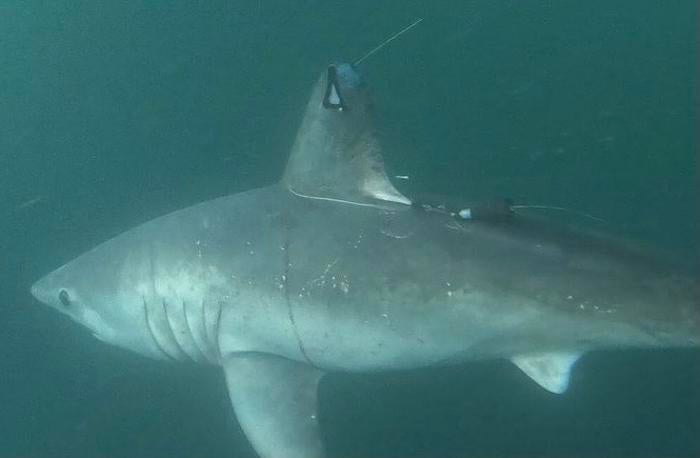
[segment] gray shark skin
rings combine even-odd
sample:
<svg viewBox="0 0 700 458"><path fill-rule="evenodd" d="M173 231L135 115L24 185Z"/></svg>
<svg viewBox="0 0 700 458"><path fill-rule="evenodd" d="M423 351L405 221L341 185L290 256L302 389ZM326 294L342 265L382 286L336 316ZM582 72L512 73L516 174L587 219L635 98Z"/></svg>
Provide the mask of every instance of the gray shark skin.
<svg viewBox="0 0 700 458"><path fill-rule="evenodd" d="M89 329L100 340L154 358L210 363L223 367L234 411L253 446L263 458L314 458L326 456L318 427L316 390L319 380L327 371L381 371L490 358L508 358L545 389L558 394L566 390L572 366L583 353L599 349L694 347L700 345L700 298L697 278L627 243L605 236L576 231L519 215L506 222L460 221L445 213L425 211L415 207L391 185L384 172L380 146L375 135L368 88L351 64L331 65L316 84L281 181L275 185L208 201L155 219L109 240L39 280L32 288L33 296Z"/></svg>

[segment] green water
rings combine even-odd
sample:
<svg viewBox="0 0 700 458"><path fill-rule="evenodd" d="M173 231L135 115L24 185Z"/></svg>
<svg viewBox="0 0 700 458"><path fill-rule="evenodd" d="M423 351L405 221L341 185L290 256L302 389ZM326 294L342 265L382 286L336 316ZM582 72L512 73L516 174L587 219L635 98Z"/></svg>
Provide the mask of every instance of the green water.
<svg viewBox="0 0 700 458"><path fill-rule="evenodd" d="M422 16L423 23L363 64L362 70L374 89L387 165L392 175L409 175L411 189L475 198L510 196L521 202L565 206L597 215L617 230L658 245L698 265L697 8L694 0L547 1L218 1L4 0L0 6L0 397L0 457L254 457L230 410L222 379L216 371L151 362L103 344L29 298L28 287L33 280L102 241L148 219L209 198L271 183L279 176L313 82L329 62L356 59L403 26ZM378 376L330 376L321 387L321 421L331 457L600 457L700 457L700 357L696 351L598 353L584 358L575 370L570 391L560 398L545 393L509 364L498 362Z"/></svg>

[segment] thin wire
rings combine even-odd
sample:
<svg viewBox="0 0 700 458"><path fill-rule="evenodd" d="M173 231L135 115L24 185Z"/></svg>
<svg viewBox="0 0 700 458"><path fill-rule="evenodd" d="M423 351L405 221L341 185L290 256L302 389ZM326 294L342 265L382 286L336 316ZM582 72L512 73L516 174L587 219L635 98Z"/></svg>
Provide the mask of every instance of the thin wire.
<svg viewBox="0 0 700 458"><path fill-rule="evenodd" d="M603 219L581 211L578 211L562 207L551 206L539 205L515 205L510 207L515 210L520 209L534 209L551 210L555 210L569 213L577 215L586 217L600 222L607 223L607 221Z"/></svg>
<svg viewBox="0 0 700 458"><path fill-rule="evenodd" d="M386 40L370 51L358 60L353 63L353 65L358 65L372 55L381 49L389 43L414 27L424 20L420 17L419 19L395 34Z"/></svg>
<svg viewBox="0 0 700 458"><path fill-rule="evenodd" d="M303 198L315 200L327 201L331 202L364 207L368 207L381 209L385 208L381 206L373 204L357 202L334 198L317 196L303 194L297 191L290 187L287 189L294 195Z"/></svg>

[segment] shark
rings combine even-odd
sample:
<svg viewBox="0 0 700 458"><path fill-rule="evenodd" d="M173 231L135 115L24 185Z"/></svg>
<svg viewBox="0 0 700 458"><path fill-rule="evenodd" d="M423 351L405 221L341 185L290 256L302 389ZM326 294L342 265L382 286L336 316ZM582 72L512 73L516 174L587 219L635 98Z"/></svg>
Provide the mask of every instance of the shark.
<svg viewBox="0 0 700 458"><path fill-rule="evenodd" d="M543 389L556 394L566 392L574 363L589 351L637 348L688 348L700 346L700 290L697 277L688 269L628 240L594 231L578 229L520 213L497 219L465 219L434 207L419 205L396 188L387 175L376 125L371 90L355 64L339 63L326 67L315 84L280 181L272 185L210 200L145 222L101 244L38 280L31 288L32 296L86 328L99 340L151 358L221 366L235 415L256 452L263 458L321 458L327 456L319 424L317 389L322 376L330 372L378 372L495 359L509 360Z"/></svg>

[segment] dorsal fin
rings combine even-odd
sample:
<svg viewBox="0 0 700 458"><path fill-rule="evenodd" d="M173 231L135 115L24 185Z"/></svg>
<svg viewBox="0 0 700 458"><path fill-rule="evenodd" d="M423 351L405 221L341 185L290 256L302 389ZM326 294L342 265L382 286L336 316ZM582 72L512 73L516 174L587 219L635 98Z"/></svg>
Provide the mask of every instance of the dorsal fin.
<svg viewBox="0 0 700 458"><path fill-rule="evenodd" d="M410 200L397 191L386 175L380 145L376 137L369 94L361 77L350 64L330 65L316 84L291 152L283 178L283 184L292 192L300 196L365 204L380 201L410 205Z"/></svg>

